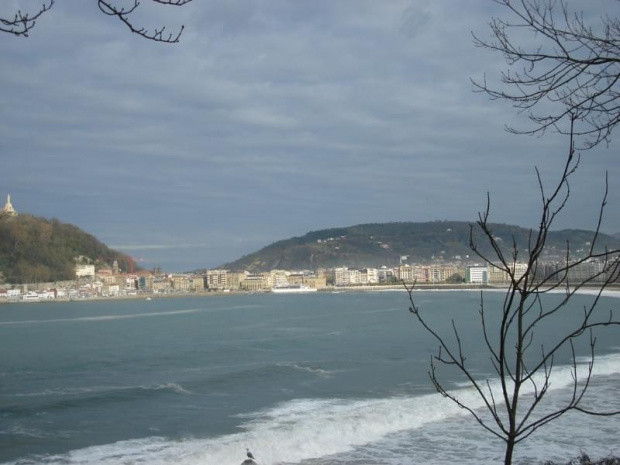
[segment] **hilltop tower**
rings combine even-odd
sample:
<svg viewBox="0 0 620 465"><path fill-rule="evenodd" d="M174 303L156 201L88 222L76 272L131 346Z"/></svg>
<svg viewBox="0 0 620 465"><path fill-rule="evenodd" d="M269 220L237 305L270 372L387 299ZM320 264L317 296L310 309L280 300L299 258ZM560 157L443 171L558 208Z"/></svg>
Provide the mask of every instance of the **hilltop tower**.
<svg viewBox="0 0 620 465"><path fill-rule="evenodd" d="M10 194L8 194L7 197L7 201L2 211L1 212L6 215L13 217L17 216L18 214L16 210L14 208L11 203Z"/></svg>

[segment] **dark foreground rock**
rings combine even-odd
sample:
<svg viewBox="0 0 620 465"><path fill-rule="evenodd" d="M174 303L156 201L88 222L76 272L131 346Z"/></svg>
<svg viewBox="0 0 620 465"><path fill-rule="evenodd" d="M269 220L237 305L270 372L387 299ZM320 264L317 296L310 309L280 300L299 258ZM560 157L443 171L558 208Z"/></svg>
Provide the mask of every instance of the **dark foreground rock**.
<svg viewBox="0 0 620 465"><path fill-rule="evenodd" d="M583 453L580 457L574 460L569 461L566 465L620 465L620 457L611 456L597 460L592 460L587 454ZM543 464L545 465L560 465L550 461Z"/></svg>

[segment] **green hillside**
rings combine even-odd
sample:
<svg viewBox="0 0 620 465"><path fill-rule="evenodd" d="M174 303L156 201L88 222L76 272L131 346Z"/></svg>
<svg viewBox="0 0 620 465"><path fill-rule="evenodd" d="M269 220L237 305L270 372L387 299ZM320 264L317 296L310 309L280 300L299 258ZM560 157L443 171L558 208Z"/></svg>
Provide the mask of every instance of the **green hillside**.
<svg viewBox="0 0 620 465"><path fill-rule="evenodd" d="M84 256L94 260L96 266L108 266L116 259L122 269L129 269L130 257L108 248L93 236L70 224L64 224L55 219L49 220L25 214L14 217L0 214L0 282L15 283L28 283L70 280L75 278L75 257Z"/></svg>
<svg viewBox="0 0 620 465"><path fill-rule="evenodd" d="M306 235L276 242L254 253L247 255L236 261L224 264L219 268L256 272L274 269L314 269L340 266L359 267L396 266L401 256L408 255L408 263L424 263L440 260L449 261L460 260L464 262L474 261L475 257L469 246L470 224L465 222L438 221L422 223L403 222L399 223L367 224L310 232ZM576 257L591 239L593 232L580 230L566 230L550 233L546 257L550 260L564 256L567 238ZM525 255L528 247L529 230L514 225L492 224L492 232L507 249L511 246L514 238ZM619 248L620 240L611 236L600 235L598 245ZM480 251L490 254L491 250L475 227L474 236Z"/></svg>

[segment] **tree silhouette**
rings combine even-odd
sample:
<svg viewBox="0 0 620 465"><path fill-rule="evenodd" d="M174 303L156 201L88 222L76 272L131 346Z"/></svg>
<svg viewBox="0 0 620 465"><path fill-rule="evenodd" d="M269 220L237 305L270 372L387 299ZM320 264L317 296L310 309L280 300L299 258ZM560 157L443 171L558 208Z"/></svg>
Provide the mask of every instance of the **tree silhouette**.
<svg viewBox="0 0 620 465"><path fill-rule="evenodd" d="M415 302L414 286L408 287L410 311L421 325L439 344L439 351L431 360L429 375L437 391L470 413L482 427L505 442L505 464L512 464L515 447L540 428L570 411L603 416L620 414L620 411L601 412L588 410L582 403L591 381L595 359L595 329L620 326L620 320L611 312L603 314L596 309L603 291L610 283L618 281L620 272L620 250L599 249L598 239L607 197L607 179L597 225L587 254L578 259L573 259L568 241L563 261L549 273L545 272L542 259L548 235L555 220L564 209L570 197L569 179L579 166L572 136L569 150L560 180L550 193L546 192L540 175L537 170L542 205L538 230L530 232L528 248L522 251L515 240L508 251L502 248L489 223L490 200L485 211L480 214L477 226L484 238L492 247L492 255L482 253L474 238L473 225L470 235L470 246L474 253L489 266L497 268L507 274L509 282L497 324L493 323L485 306L482 293L479 311L482 335L492 364L500 383L499 396L488 379L480 380L467 360L463 341L456 324L452 322L454 339L449 339L428 322L427 316ZM539 333L541 325L566 318L570 310L567 306L575 294L585 286L597 282L596 295L572 329L552 340L543 340ZM555 358L567 348L572 358L572 390L568 400L559 407L550 406L548 401ZM458 393L449 391L441 381L437 368L441 365L457 369L464 375L486 407L485 412L478 411L459 398ZM578 370L574 343L581 337L588 337L589 361L585 372ZM574 281L572 271L592 260L603 262L599 271L579 281ZM543 296L557 290L563 290L563 297L559 302L551 303ZM523 258L527 264L526 272L518 272L516 265Z"/></svg>
<svg viewBox="0 0 620 465"><path fill-rule="evenodd" d="M157 42L170 43L178 43L185 26L181 26L180 30L175 33L166 33L166 27L156 28L151 31L142 27L135 26L130 16L139 8L140 4L139 0L133 0L133 4L128 7L117 6L114 0L97 0L97 5L101 12L108 16L117 18L120 21L133 33L137 34L143 38ZM23 12L19 10L12 19L0 18L0 31L18 36L28 37L30 32L35 26L38 20L54 6L56 0L50 0L44 4L34 13ZM152 2L164 5L181 6L191 2L193 0L151 0Z"/></svg>
<svg viewBox="0 0 620 465"><path fill-rule="evenodd" d="M568 135L571 117L575 116L581 127L572 129L575 136L585 136L583 148L590 148L604 141L608 142L613 129L620 121L620 19L606 15L600 18L595 27L587 23L583 14L570 11L566 3L561 0L493 0L508 10L509 19L493 18L490 23L491 39L482 39L474 34L474 45L501 53L510 68L501 75L502 86L490 85L485 78L481 82L473 80L476 90L487 93L491 98L507 100L520 110L527 113L535 127L528 129L516 129L509 126L508 131L523 134L543 134L549 127ZM533 39L531 45L524 45L522 31L529 31Z"/></svg>

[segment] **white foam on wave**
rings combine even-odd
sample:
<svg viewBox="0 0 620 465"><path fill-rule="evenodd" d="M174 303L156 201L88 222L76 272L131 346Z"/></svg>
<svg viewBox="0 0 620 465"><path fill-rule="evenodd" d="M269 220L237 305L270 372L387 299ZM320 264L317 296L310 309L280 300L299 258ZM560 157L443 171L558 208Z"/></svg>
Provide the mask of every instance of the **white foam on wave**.
<svg viewBox="0 0 620 465"><path fill-rule="evenodd" d="M329 377L334 374L341 372L337 370L328 370L321 368L317 368L313 367L291 362L283 362L277 364L278 366L287 367L291 368L298 371L306 372L319 375L325 377Z"/></svg>
<svg viewBox="0 0 620 465"><path fill-rule="evenodd" d="M38 429L28 428L18 425L8 429L4 430L0 430L0 435L9 435L20 436L29 438L42 439L49 438L50 434Z"/></svg>
<svg viewBox="0 0 620 465"><path fill-rule="evenodd" d="M355 447L380 441L391 435L409 430L414 430L449 419L470 415L437 393L420 396L408 396L379 399L346 400L342 399L300 399L287 402L266 410L247 415L248 420L238 433L207 439L190 439L182 441L171 441L159 436L82 449L59 456L42 457L32 462L20 460L20 465L31 463L60 463L72 465L109 465L147 463L155 465L237 465L243 461L246 446L251 449L261 465L274 465L284 463L298 463L303 460L352 451ZM598 357L594 372L594 378L620 374L620 353ZM554 368L551 383L552 390L570 387L572 383L571 366ZM472 408L483 408L483 401L472 388L453 390L453 394ZM491 386L498 400L499 380L492 380Z"/></svg>
<svg viewBox="0 0 620 465"><path fill-rule="evenodd" d="M183 394L187 394L192 395L192 392L185 389L180 385L176 383L166 383L160 384L144 387L143 389L151 390L171 390L176 393Z"/></svg>
<svg viewBox="0 0 620 465"><path fill-rule="evenodd" d="M577 369L575 378L574 366L554 366L550 374L548 392L556 391L574 386L575 380L578 384L578 390L584 386L587 380L589 358L577 358ZM614 376L620 374L620 353L596 356L591 378ZM540 370L532 376L533 383L527 382L523 384L520 390L520 412L524 413L534 400L535 393L540 391L545 382L545 372ZM463 388L452 392L460 402L475 409L484 407L483 400L473 386L470 384ZM483 391L488 397L489 387L496 401L502 402L502 387L500 379L496 378L489 381L488 387L484 379L480 384ZM553 404L559 400L548 394L538 406L536 412L531 416L530 421L546 414L547 403ZM507 379L508 392L512 392L512 382Z"/></svg>

